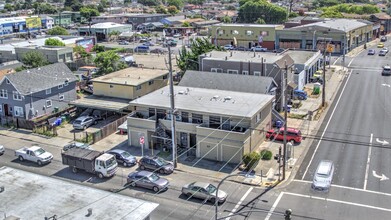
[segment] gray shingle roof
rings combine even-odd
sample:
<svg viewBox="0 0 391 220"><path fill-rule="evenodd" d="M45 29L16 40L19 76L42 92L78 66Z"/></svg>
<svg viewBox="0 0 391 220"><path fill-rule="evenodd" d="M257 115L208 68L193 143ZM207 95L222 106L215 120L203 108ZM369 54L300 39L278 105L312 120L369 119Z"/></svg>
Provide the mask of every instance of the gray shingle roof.
<svg viewBox="0 0 391 220"><path fill-rule="evenodd" d="M63 63L57 63L37 68L31 69L9 74L6 77L19 92L24 95L41 91L58 86L65 83L65 81L72 82L77 80L77 79L69 68Z"/></svg>
<svg viewBox="0 0 391 220"><path fill-rule="evenodd" d="M271 88L276 87L276 83L274 81L272 77L257 76L245 75L241 75L221 73L208 72L194 71L187 71L184 75L179 84L179 86L187 87L191 87L222 90L251 93L267 94Z"/></svg>

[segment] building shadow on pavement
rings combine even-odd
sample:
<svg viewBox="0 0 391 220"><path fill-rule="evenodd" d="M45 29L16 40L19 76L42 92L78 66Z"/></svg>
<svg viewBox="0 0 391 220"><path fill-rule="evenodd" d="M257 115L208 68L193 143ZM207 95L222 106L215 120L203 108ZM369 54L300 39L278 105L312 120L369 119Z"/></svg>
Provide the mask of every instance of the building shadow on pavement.
<svg viewBox="0 0 391 220"><path fill-rule="evenodd" d="M60 170L53 174L53 176L54 176L71 180L81 182L87 182L91 183L96 184L100 183L105 182L111 178L107 178L99 179L96 175L92 174L82 171L78 171L77 173L73 173L69 167L67 167Z"/></svg>

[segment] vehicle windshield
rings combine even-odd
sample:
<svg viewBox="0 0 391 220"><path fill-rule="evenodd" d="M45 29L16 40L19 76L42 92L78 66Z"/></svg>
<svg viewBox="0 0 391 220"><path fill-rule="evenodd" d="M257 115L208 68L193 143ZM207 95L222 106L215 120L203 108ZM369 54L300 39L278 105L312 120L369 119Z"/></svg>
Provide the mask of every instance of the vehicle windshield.
<svg viewBox="0 0 391 220"><path fill-rule="evenodd" d="M110 167L116 165L117 163L116 159L113 157L110 158L110 159L106 161L106 167Z"/></svg>
<svg viewBox="0 0 391 220"><path fill-rule="evenodd" d="M126 152L122 152L121 155L123 158L128 158L132 156L130 153Z"/></svg>
<svg viewBox="0 0 391 220"><path fill-rule="evenodd" d="M168 162L161 158L159 158L155 160L156 162L159 166L163 166L168 164Z"/></svg>
<svg viewBox="0 0 391 220"><path fill-rule="evenodd" d="M75 119L74 124L81 124L82 121L80 120L76 120Z"/></svg>
<svg viewBox="0 0 391 220"><path fill-rule="evenodd" d="M44 153L45 153L45 149L44 151L41 147L40 149L35 150L34 153L37 157L38 156Z"/></svg>
<svg viewBox="0 0 391 220"><path fill-rule="evenodd" d="M157 175L156 174L152 174L152 175L148 177L151 182L155 182L161 178Z"/></svg>
<svg viewBox="0 0 391 220"><path fill-rule="evenodd" d="M211 184L209 184L206 188L206 190L210 193L214 193L215 192L217 188Z"/></svg>

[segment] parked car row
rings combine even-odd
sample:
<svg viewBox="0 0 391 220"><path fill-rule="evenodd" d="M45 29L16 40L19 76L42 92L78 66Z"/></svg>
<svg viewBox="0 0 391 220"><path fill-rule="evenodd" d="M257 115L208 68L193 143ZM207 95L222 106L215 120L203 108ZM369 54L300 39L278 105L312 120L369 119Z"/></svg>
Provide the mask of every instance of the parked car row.
<svg viewBox="0 0 391 220"><path fill-rule="evenodd" d="M266 50L268 49L260 46L256 46L249 48L247 48L243 46L234 47L236 46L229 44L225 45L222 47L226 50L230 50L245 51L263 52L264 52L268 51Z"/></svg>

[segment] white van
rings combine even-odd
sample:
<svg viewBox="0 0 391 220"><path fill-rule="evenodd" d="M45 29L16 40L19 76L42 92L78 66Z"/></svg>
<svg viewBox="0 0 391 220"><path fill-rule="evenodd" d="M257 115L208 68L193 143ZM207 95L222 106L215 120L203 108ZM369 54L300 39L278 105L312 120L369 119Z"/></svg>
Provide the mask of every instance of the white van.
<svg viewBox="0 0 391 220"><path fill-rule="evenodd" d="M331 185L333 177L334 169L334 165L332 161L326 160L322 160L319 164L315 173L312 185L312 188L316 190L324 191L328 191Z"/></svg>

